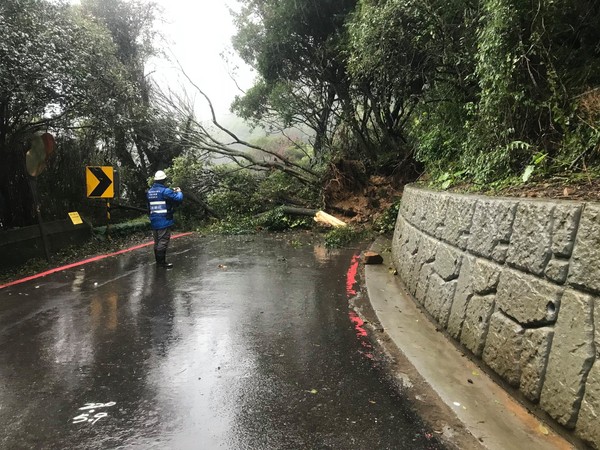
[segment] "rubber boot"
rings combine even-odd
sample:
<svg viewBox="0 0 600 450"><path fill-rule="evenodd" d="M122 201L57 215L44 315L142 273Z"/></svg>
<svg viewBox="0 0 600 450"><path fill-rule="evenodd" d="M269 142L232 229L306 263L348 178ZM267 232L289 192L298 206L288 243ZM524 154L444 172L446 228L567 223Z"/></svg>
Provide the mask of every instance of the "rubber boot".
<svg viewBox="0 0 600 450"><path fill-rule="evenodd" d="M169 269L173 267L173 264L169 263L166 262L166 251L158 251L157 254L157 266Z"/></svg>

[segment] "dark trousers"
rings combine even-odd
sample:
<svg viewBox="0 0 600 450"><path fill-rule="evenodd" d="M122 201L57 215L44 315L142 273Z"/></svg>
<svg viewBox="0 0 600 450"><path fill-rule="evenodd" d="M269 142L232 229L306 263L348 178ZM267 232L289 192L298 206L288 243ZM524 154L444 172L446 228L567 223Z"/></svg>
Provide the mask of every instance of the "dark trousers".
<svg viewBox="0 0 600 450"><path fill-rule="evenodd" d="M165 228L163 229L153 230L154 246L154 251L157 253L166 253L169 243L171 237L171 233L170 228Z"/></svg>

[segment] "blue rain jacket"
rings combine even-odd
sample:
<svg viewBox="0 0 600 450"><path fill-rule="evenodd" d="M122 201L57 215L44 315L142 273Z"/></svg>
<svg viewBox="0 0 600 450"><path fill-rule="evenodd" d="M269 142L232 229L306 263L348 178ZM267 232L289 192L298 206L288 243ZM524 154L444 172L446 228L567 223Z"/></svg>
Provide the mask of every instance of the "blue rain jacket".
<svg viewBox="0 0 600 450"><path fill-rule="evenodd" d="M166 187L159 182L155 182L147 192L147 196L150 219L152 229L162 229L170 227L174 224L173 215L173 208L175 204L180 204L183 200L183 194L180 192L176 192L171 189Z"/></svg>

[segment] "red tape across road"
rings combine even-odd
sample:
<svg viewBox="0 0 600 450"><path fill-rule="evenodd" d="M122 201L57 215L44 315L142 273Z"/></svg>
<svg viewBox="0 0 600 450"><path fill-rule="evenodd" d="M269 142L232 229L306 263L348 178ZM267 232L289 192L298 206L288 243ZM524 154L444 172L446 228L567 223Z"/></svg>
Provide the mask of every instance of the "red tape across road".
<svg viewBox="0 0 600 450"><path fill-rule="evenodd" d="M112 253L98 256L81 261L75 263L52 269L48 271L31 276L4 284L0 286L1 289L16 285L52 274L58 272L66 270L104 259L110 257L126 253L139 249L153 245L153 242L149 242ZM175 239L193 234L191 233L180 233L182 234L173 235L170 239Z"/></svg>

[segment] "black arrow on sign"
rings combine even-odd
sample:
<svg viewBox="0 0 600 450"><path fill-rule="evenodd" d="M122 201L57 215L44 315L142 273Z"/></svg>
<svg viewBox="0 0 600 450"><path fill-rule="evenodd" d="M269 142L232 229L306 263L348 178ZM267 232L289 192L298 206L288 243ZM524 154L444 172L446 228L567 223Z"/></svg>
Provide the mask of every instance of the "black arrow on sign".
<svg viewBox="0 0 600 450"><path fill-rule="evenodd" d="M112 184L112 181L100 167L90 167L89 169L92 174L98 179L99 183L95 189L90 193L89 197L101 197L109 186Z"/></svg>

